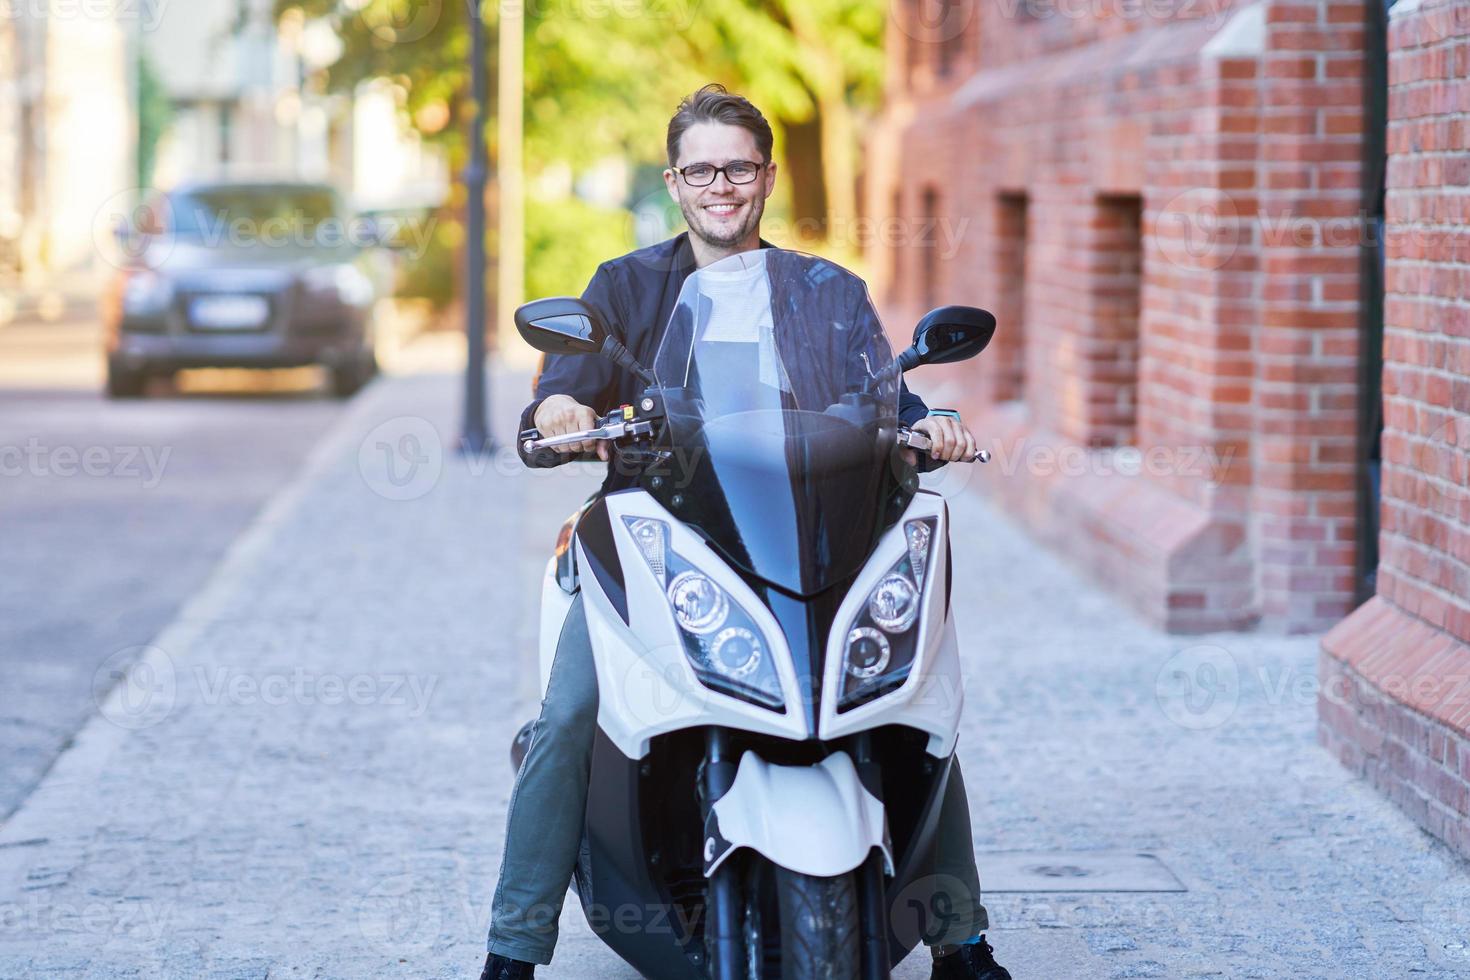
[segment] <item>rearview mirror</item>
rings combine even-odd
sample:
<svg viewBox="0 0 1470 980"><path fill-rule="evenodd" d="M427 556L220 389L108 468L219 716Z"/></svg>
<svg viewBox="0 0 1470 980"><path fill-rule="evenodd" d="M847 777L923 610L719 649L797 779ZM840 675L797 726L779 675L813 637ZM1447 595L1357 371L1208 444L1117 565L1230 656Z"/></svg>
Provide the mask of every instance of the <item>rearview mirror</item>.
<svg viewBox="0 0 1470 980"><path fill-rule="evenodd" d="M951 363L971 358L982 352L992 339L996 328L996 318L987 311L973 307L959 306L945 306L931 311L922 318L916 327L912 346L900 355L899 360L904 370L923 364Z"/></svg>
<svg viewBox="0 0 1470 980"><path fill-rule="evenodd" d="M595 311L580 299L571 297L555 297L532 301L521 306L516 311L514 317L516 327L523 339L536 350L553 354L596 354L602 352L608 335L606 328Z"/></svg>

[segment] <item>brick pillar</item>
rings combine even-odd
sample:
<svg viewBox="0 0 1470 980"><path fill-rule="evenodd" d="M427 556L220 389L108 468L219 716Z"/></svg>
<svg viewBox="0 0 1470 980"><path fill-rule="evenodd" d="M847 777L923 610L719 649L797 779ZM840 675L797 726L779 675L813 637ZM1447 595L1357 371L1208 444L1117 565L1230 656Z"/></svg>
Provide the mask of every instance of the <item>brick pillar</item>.
<svg viewBox="0 0 1470 980"><path fill-rule="evenodd" d="M1319 630L1337 621L1352 608L1354 581L1358 254L1362 238L1360 176L1364 9L1360 0L1272 0L1266 11L1265 83L1261 113L1262 136L1257 217L1264 280L1256 354L1255 531L1259 549L1258 578L1264 623L1289 630Z"/></svg>

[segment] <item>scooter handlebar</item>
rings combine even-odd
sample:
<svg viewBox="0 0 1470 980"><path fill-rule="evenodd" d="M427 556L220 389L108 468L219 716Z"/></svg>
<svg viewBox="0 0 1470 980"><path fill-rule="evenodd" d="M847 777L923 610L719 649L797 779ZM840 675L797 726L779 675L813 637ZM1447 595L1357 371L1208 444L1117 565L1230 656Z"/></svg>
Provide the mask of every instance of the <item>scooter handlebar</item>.
<svg viewBox="0 0 1470 980"><path fill-rule="evenodd" d="M932 451L932 440L922 432L906 428L900 430L898 434L898 443L911 449L928 453ZM958 461L970 463L976 462L985 463L991 459L991 454L988 450L980 449L973 457L963 458Z"/></svg>

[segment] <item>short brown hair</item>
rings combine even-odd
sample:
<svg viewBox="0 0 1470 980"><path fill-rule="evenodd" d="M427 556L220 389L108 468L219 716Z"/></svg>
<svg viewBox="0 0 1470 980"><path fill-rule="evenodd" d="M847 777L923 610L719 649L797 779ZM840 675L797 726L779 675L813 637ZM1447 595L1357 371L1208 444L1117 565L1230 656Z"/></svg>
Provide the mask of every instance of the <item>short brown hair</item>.
<svg viewBox="0 0 1470 980"><path fill-rule="evenodd" d="M773 139L771 127L760 111L747 98L731 93L721 84L711 82L683 100L669 123L667 133L667 152L670 167L676 165L680 141L685 131L697 123L714 122L745 128L754 136L758 150L763 156L761 163L771 162Z"/></svg>

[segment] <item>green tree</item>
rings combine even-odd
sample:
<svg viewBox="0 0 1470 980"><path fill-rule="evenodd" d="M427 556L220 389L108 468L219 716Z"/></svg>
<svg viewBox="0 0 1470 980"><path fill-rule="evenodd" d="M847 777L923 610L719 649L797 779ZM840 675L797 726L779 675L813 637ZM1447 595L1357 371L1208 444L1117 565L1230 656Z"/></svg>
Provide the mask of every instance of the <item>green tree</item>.
<svg viewBox="0 0 1470 980"><path fill-rule="evenodd" d="M662 166L666 119L683 96L706 82L719 81L754 100L773 122L783 177L771 214L793 218L796 239L850 256L856 251L849 235L856 215L861 120L881 99L883 0L730 0L712 5L645 0L631 11L626 4L596 4L581 0L535 0L526 4L525 163L531 185L543 173L566 165L579 172L612 155L635 165ZM309 84L344 92L373 77L391 78L404 90L404 115L427 139L446 149L456 170L462 163L469 116L466 15L464 0L277 0L278 15L298 10L307 18L330 18L343 42L342 57ZM528 284L531 296L560 281L559 291L574 291L585 284L585 242L626 240L628 215L590 207L552 207L534 197L528 212ZM418 16L437 7L438 16L427 29Z"/></svg>

